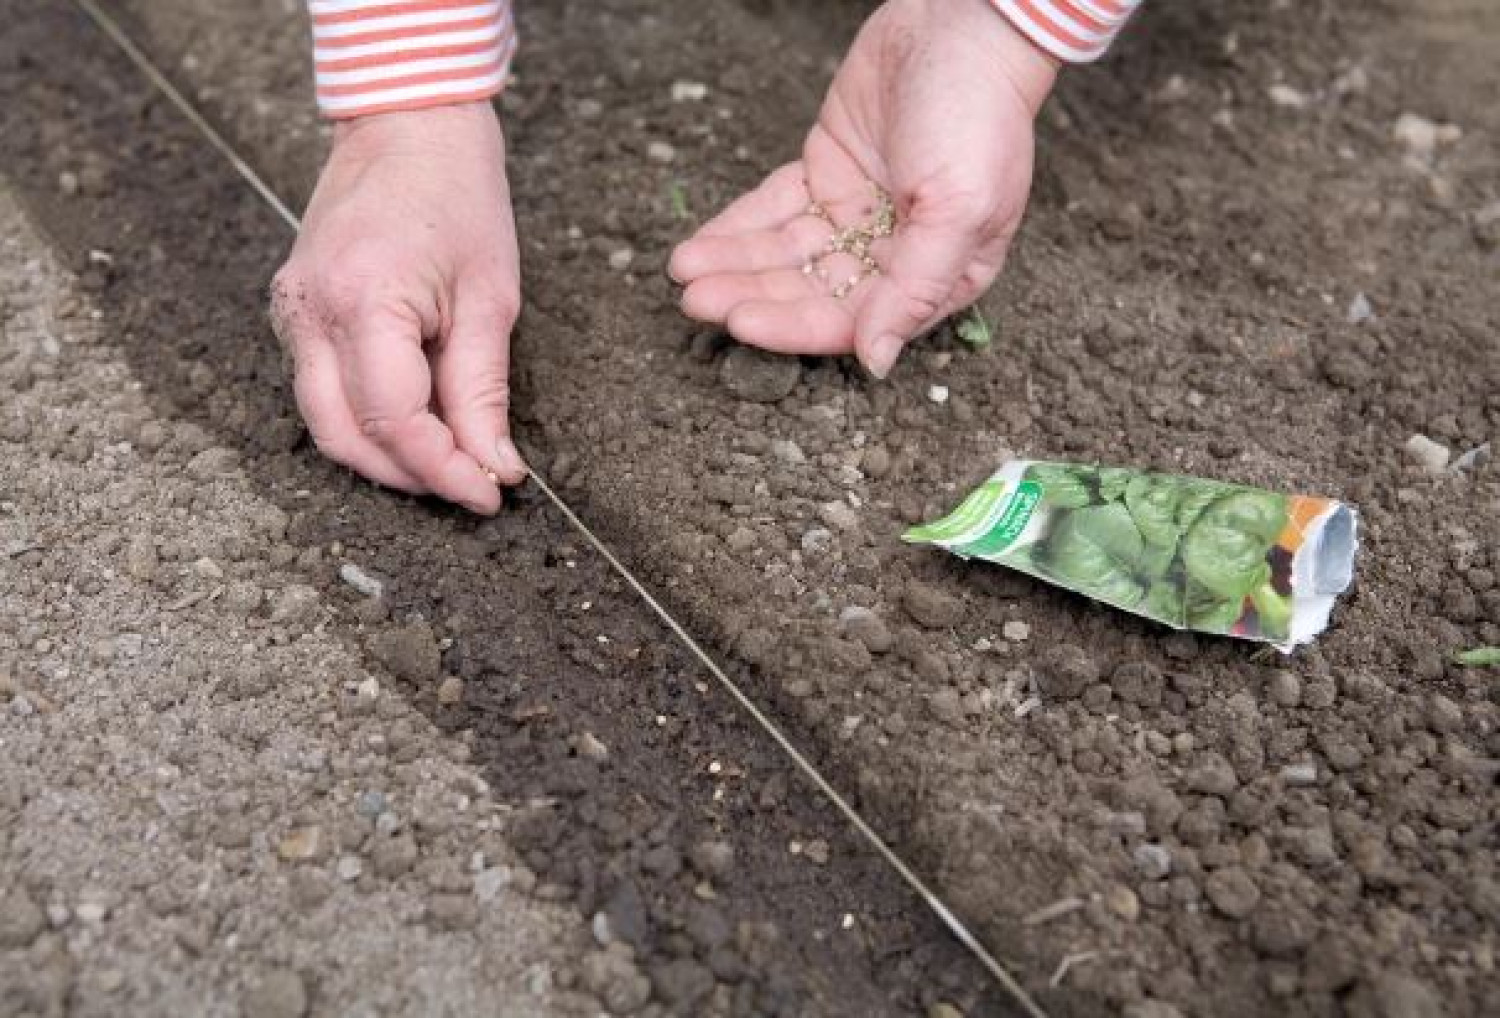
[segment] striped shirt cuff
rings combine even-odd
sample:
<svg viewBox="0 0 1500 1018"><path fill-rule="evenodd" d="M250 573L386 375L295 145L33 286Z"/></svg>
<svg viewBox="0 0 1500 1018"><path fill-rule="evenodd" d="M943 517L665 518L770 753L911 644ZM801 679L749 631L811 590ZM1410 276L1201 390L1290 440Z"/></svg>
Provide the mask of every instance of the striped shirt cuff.
<svg viewBox="0 0 1500 1018"><path fill-rule="evenodd" d="M510 0L309 0L313 34L316 95L322 114L335 119L489 99L503 90L516 42Z"/></svg>
<svg viewBox="0 0 1500 1018"><path fill-rule="evenodd" d="M991 0L992 4L1035 44L1060 60L1069 63L1091 62L1104 54L1113 39L1143 0Z"/></svg>

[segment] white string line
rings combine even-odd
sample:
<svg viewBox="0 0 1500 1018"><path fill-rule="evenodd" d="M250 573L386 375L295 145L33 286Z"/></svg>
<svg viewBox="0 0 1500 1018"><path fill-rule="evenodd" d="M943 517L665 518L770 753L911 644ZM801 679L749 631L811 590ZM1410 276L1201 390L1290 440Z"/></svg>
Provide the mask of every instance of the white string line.
<svg viewBox="0 0 1500 1018"><path fill-rule="evenodd" d="M768 716L755 703L535 470L530 468L530 477L573 528L579 532L740 706L779 747L875 851L928 906L951 932L1032 1018L1048 1018L1044 1011L935 892L883 839ZM300 228L299 218L137 47L115 21L98 8L94 0L74 1L231 164L269 206L295 231Z"/></svg>

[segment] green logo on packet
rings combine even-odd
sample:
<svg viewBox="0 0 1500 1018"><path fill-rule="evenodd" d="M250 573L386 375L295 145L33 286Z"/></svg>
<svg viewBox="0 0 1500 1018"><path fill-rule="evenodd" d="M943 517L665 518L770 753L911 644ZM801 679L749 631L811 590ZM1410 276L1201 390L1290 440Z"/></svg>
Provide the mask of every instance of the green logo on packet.
<svg viewBox="0 0 1500 1018"><path fill-rule="evenodd" d="M1007 484L1002 481L990 481L980 487L947 517L909 530L902 537L907 542L941 544L960 555L978 557L998 554L1015 541L1025 529L1042 498L1042 487L1034 481L1023 481L1005 498Z"/></svg>

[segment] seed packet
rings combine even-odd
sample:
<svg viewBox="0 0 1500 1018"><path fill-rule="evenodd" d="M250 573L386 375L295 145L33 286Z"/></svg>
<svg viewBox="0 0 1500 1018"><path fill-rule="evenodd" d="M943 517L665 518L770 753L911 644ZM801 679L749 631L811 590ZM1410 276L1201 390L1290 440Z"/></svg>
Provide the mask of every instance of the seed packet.
<svg viewBox="0 0 1500 1018"><path fill-rule="evenodd" d="M1015 460L1008 462L945 518L908 530L903 541L940 546L957 555L1005 565L1112 606L1178 628L1269 643L1285 651L1315 638L1327 625L1335 600L1351 584L1357 541L1357 512L1350 506L1325 498L1291 495L1208 479L1114 467Z"/></svg>

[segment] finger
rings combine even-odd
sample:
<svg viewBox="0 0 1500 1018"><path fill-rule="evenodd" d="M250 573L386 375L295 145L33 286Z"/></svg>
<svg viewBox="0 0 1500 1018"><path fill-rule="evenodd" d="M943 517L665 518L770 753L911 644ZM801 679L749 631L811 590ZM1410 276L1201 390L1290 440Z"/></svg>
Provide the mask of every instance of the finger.
<svg viewBox="0 0 1500 1018"><path fill-rule="evenodd" d="M425 494L428 490L410 474L398 466L382 451L362 435L348 406L333 349L323 340L297 339L294 387L298 405L319 452L329 459L381 485L413 494Z"/></svg>
<svg viewBox="0 0 1500 1018"><path fill-rule="evenodd" d="M742 343L779 353L827 356L849 353L853 350L854 318L849 305L832 297L825 296L789 301L751 301L739 304L728 315L726 325L729 332Z"/></svg>
<svg viewBox="0 0 1500 1018"><path fill-rule="evenodd" d="M825 257L810 274L800 269L782 269L763 272L729 272L704 277L689 285L682 296L682 310L687 316L701 321L722 324L737 305L747 302L787 302L829 296L833 288L859 274L860 266L858 260L846 255Z"/></svg>
<svg viewBox="0 0 1500 1018"><path fill-rule="evenodd" d="M778 227L730 235L698 235L681 244L673 254L670 272L673 279L688 284L707 275L726 273L757 272L788 268L798 268L824 252L832 230L828 223L814 216L801 215Z"/></svg>
<svg viewBox="0 0 1500 1018"><path fill-rule="evenodd" d="M831 221L842 227L867 223L878 208L880 193L872 182L875 176L867 171L820 123L810 131L803 150L803 164L810 200L815 200Z"/></svg>
<svg viewBox="0 0 1500 1018"><path fill-rule="evenodd" d="M338 336L340 368L351 410L361 433L433 493L480 513L494 513L500 506L500 493L474 457L458 448L451 431L428 409L432 394L432 380L426 355L421 345L421 325L415 314L405 307L368 307L356 312L354 326Z"/></svg>
<svg viewBox="0 0 1500 1018"><path fill-rule="evenodd" d="M700 227L698 235L731 235L778 226L805 211L810 200L803 178L804 171L800 161L793 161L775 170L757 187L734 201L721 213Z"/></svg>
<svg viewBox="0 0 1500 1018"><path fill-rule="evenodd" d="M459 447L507 485L519 484L526 477L526 468L511 439L509 425L509 338L517 315L513 305L498 299L459 296L455 305L453 322L449 335L433 359L436 390L443 417Z"/></svg>
<svg viewBox="0 0 1500 1018"><path fill-rule="evenodd" d="M856 320L855 350L863 365L878 378L886 377L907 342L935 324L950 308L956 285L973 257L977 245L974 231L948 222L927 223L915 214L909 222L899 227L883 263L883 274L872 282Z"/></svg>

